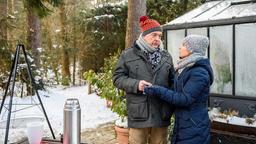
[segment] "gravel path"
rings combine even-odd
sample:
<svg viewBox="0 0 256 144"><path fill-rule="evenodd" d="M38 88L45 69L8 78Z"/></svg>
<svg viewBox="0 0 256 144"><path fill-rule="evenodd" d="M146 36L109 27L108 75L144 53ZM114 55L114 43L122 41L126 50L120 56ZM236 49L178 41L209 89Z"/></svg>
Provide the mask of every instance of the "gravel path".
<svg viewBox="0 0 256 144"><path fill-rule="evenodd" d="M114 127L114 123L109 123L101 125L95 129L89 129L84 132L82 132L81 137L81 142L82 142L90 144L116 144L116 139Z"/></svg>

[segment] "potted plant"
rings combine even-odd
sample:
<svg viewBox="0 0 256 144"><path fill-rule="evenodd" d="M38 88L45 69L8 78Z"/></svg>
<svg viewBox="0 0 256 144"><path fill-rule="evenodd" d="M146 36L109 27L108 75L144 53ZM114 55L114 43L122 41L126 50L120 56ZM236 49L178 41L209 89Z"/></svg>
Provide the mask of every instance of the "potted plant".
<svg viewBox="0 0 256 144"><path fill-rule="evenodd" d="M117 62L120 55L120 52L116 53L117 54L112 55L104 60L104 65L101 69L101 73L95 73L94 71L90 70L84 73L84 76L86 80L94 86L96 87L97 94L108 101L111 101L111 105L110 107L112 111L118 114L119 118L116 122L115 125L116 123L115 129L117 133L117 139L119 144L126 143L128 143L128 135L129 131L127 127L127 112L126 105L125 92L121 90L118 90L113 84L112 80L113 72L115 68ZM125 137L125 142L118 141Z"/></svg>

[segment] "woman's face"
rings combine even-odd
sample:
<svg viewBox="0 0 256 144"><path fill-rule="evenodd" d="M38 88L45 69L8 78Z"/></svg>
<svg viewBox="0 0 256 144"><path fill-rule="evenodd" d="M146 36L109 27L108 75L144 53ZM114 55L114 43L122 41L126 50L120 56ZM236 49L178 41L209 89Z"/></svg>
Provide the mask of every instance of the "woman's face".
<svg viewBox="0 0 256 144"><path fill-rule="evenodd" d="M179 49L179 58L182 59L190 55L192 53L188 51L187 47L182 44L180 48Z"/></svg>

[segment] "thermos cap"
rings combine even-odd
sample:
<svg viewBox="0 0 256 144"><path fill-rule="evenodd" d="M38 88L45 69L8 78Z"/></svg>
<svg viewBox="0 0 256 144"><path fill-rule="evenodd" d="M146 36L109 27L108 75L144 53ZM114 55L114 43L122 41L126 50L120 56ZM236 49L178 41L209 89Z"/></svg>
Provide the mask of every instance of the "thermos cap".
<svg viewBox="0 0 256 144"><path fill-rule="evenodd" d="M80 107L78 99L72 98L68 99L67 98L64 108L67 109L80 109Z"/></svg>

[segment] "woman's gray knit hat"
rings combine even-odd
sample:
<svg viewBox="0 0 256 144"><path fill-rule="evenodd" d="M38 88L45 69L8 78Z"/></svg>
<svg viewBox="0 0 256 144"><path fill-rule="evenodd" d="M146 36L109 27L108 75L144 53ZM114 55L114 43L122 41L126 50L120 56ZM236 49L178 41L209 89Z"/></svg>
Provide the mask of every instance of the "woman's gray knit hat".
<svg viewBox="0 0 256 144"><path fill-rule="evenodd" d="M199 53L203 55L205 55L206 51L206 49L207 49L209 45L209 41L208 37L201 35L189 35L183 39L183 44L188 50L189 51L193 53Z"/></svg>

